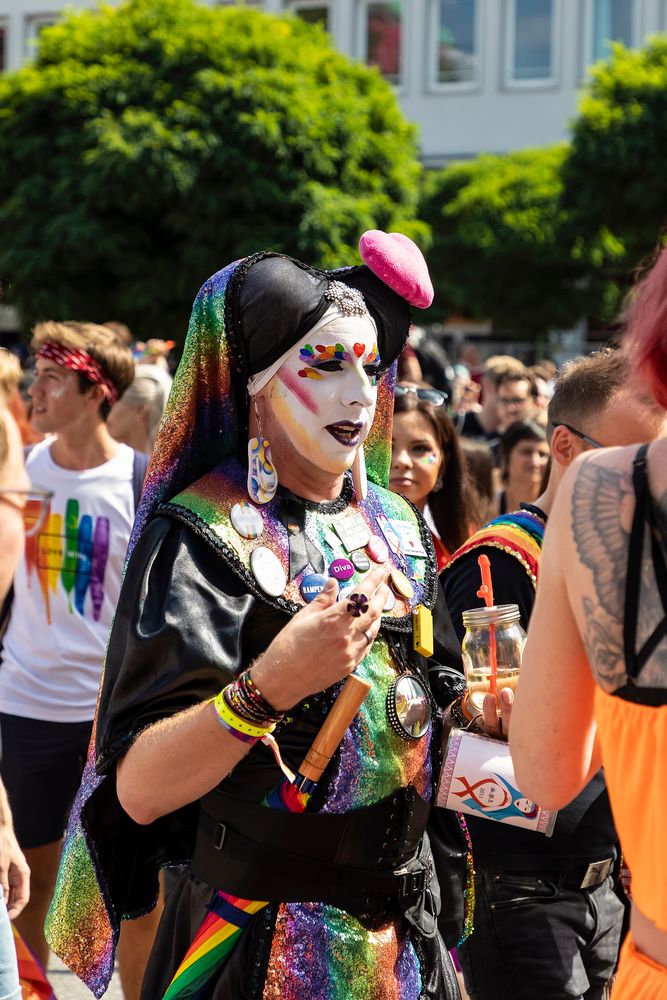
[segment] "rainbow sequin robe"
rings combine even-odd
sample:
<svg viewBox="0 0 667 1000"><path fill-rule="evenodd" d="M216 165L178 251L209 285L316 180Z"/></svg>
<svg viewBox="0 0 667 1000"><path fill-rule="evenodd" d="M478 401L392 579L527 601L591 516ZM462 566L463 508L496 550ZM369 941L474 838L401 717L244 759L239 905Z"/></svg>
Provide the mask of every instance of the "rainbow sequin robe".
<svg viewBox="0 0 667 1000"><path fill-rule="evenodd" d="M232 527L229 514L234 503L245 499L245 470L230 460L164 505L144 530L130 559L110 640L96 734L97 763L86 779L72 818L48 930L51 945L99 997L107 986L119 917L144 913L154 902L159 865L190 860L197 821L197 803L141 828L122 811L115 794L114 766L139 732L154 722L215 695L226 682L253 661L304 602L299 590L302 577L313 570L308 566L276 599L265 594L250 571L250 553L260 543L274 551L287 571L289 560L287 532L279 517L280 494L261 510L265 528L258 539L244 539ZM447 996L443 978L444 946L439 938L423 939L398 912L371 929L342 909L316 902L271 904L251 921L208 995L213 1000L417 1000ZM412 523L429 558L388 557L411 577L415 593L410 601L399 597L357 673L371 682L370 693L324 775L309 808L337 814L373 804L400 788L412 787L421 798L431 801L439 758L438 724L418 741L405 740L392 729L385 710L388 690L401 668L392 652L400 642L406 650L412 642L412 608L420 603L433 608L438 587L430 532L413 508L398 496L371 484L366 501L357 502L347 479L341 497L323 505L305 501L305 531L329 562L341 555L336 524L353 513L361 516L373 535L382 535L377 516ZM144 983L143 1000L159 1000L204 917L212 888L186 875L168 903ZM331 705L331 690L297 705L275 733L286 761L296 769ZM282 778L269 750L257 744L221 785L226 792L259 802ZM361 584L358 572L350 583Z"/></svg>

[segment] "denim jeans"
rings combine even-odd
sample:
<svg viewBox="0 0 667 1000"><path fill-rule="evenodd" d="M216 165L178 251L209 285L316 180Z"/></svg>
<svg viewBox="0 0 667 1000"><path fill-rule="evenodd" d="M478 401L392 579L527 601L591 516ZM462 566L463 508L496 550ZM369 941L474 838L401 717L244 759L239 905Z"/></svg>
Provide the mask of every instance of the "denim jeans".
<svg viewBox="0 0 667 1000"><path fill-rule="evenodd" d="M616 966L625 907L615 893L611 876L595 888L583 890L559 886L557 874L553 881L521 873L483 872L475 876L476 897L473 935L457 949L466 987L472 1000L597 1000L601 1000Z"/></svg>
<svg viewBox="0 0 667 1000"><path fill-rule="evenodd" d="M11 925L9 919L2 889L0 885L0 1000L21 1000L21 989L19 984L16 953Z"/></svg>

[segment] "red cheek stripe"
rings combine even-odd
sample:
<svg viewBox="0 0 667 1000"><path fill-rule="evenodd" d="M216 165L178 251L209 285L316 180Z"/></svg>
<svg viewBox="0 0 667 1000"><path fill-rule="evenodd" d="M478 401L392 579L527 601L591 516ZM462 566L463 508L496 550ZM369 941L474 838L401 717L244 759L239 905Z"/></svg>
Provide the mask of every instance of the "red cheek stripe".
<svg viewBox="0 0 667 1000"><path fill-rule="evenodd" d="M311 394L307 389L304 381L299 381L291 372L282 370L277 373L280 380L299 400L311 413L316 414L319 412L316 404Z"/></svg>

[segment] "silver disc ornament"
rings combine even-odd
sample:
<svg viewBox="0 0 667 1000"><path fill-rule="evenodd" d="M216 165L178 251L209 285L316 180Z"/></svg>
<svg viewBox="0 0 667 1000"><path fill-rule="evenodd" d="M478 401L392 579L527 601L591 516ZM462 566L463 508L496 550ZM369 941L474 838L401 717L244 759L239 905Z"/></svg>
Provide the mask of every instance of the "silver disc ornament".
<svg viewBox="0 0 667 1000"><path fill-rule="evenodd" d="M389 722L398 735L407 740L417 740L424 736L428 730L431 722L432 712L429 694L422 680L416 675L412 673L405 673L398 676L390 686L387 696L387 711Z"/></svg>

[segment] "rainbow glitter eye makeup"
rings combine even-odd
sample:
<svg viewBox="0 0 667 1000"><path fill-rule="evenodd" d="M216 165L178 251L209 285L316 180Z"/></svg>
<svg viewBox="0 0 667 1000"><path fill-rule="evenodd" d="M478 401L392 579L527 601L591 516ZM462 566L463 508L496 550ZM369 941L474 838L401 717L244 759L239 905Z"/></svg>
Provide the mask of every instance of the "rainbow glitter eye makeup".
<svg viewBox="0 0 667 1000"><path fill-rule="evenodd" d="M363 356L366 346L362 343L355 342L350 353L340 342L333 345L317 345L305 344L299 351L299 358L307 367L298 370L299 377L319 379L323 377L322 373L342 371L343 362L352 363ZM375 343L363 361L364 367L372 385L376 386L379 366L379 356L377 346ZM372 372L367 370L369 366L373 366Z"/></svg>

